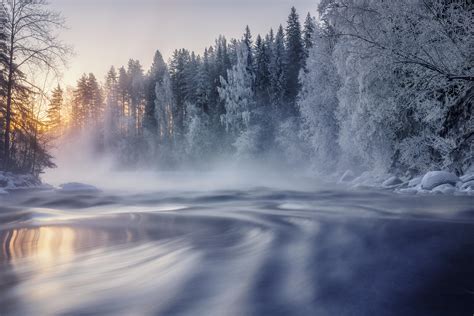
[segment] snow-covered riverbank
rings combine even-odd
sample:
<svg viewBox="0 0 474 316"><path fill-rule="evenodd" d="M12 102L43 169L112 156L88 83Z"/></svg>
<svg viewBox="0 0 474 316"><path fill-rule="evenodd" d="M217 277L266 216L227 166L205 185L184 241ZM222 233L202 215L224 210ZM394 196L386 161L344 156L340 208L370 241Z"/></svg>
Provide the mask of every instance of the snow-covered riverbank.
<svg viewBox="0 0 474 316"><path fill-rule="evenodd" d="M446 171L430 171L423 175L414 177L401 177L377 174L370 172L366 172L356 176L352 171L348 170L340 176L338 182L354 188L367 187L372 187L390 190L404 194L457 194L474 195L474 170L471 170L463 176L459 177L453 173Z"/></svg>
<svg viewBox="0 0 474 316"><path fill-rule="evenodd" d="M24 174L15 174L10 172L6 172L0 171L0 194L7 194L9 190L26 189L39 188L43 188L48 185L43 184L40 179L32 175Z"/></svg>

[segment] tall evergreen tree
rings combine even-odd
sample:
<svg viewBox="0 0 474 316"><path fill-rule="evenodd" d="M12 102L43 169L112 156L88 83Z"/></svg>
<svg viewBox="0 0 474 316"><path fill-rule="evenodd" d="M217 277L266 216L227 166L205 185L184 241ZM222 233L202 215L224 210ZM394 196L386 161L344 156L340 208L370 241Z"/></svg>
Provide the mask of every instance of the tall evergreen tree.
<svg viewBox="0 0 474 316"><path fill-rule="evenodd" d="M257 99L259 105L267 105L269 102L270 73L270 68L271 52L265 41L258 35L256 40L255 49L255 91Z"/></svg>
<svg viewBox="0 0 474 316"><path fill-rule="evenodd" d="M144 76L142 67L139 61L137 60L130 59L128 65L127 71L127 75L129 80L129 84L128 89L130 98L129 111L129 131L131 135L137 135L140 133L141 121L141 117L142 107L144 96Z"/></svg>
<svg viewBox="0 0 474 316"><path fill-rule="evenodd" d="M61 111L63 106L64 100L63 95L63 91L59 84L52 92L51 100L49 106L47 110L48 129L54 133L55 135L59 135L62 122L61 115Z"/></svg>
<svg viewBox="0 0 474 316"><path fill-rule="evenodd" d="M285 41L283 27L280 25L274 40L272 47L272 51L270 65L270 101L274 107L280 109L284 105L285 97L285 89L287 81L287 77L286 66L287 68L286 56Z"/></svg>
<svg viewBox="0 0 474 316"><path fill-rule="evenodd" d="M253 73L253 67L254 63L253 58L253 44L251 32L249 27L247 24L243 37L242 41L245 46L246 54L247 62L246 60L248 71L252 73Z"/></svg>
<svg viewBox="0 0 474 316"><path fill-rule="evenodd" d="M305 59L309 58L308 57L309 51L313 46L313 41L315 30L315 21L314 19L308 11L308 13L306 19L304 23L303 34L303 40L305 52Z"/></svg>
<svg viewBox="0 0 474 316"><path fill-rule="evenodd" d="M287 65L286 90L291 115L296 113L296 98L300 89L299 76L300 71L303 67L304 63L305 53L302 39L301 28L298 15L294 6L292 7L290 15L289 14L286 30Z"/></svg>
<svg viewBox="0 0 474 316"><path fill-rule="evenodd" d="M187 86L186 67L189 62L190 58L190 53L185 49L181 49L179 50L175 50L173 54L170 66L171 84L172 91L174 96L175 105L173 114L176 132L177 135L182 135L184 127L185 109L185 104L187 97Z"/></svg>
<svg viewBox="0 0 474 316"><path fill-rule="evenodd" d="M113 65L108 72L106 77L105 86L106 103L105 107L104 120L104 145L110 148L115 148L120 136L120 109L119 100L118 77L117 73Z"/></svg>
<svg viewBox="0 0 474 316"><path fill-rule="evenodd" d="M158 125L155 115L156 85L162 82L165 75L168 71L166 64L162 56L161 52L157 50L154 57L152 65L148 73L145 83L145 111L143 121L143 126L145 130L155 136L158 132Z"/></svg>

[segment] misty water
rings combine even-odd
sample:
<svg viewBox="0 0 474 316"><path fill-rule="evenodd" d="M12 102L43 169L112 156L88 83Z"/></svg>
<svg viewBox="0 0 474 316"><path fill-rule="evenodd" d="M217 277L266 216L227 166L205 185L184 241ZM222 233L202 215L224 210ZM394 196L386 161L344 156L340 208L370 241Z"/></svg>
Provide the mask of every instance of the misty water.
<svg viewBox="0 0 474 316"><path fill-rule="evenodd" d="M216 174L204 181L198 174L136 175L128 174L128 187L121 190L111 184L119 180L112 175L100 177L101 192L44 190L14 192L0 198L0 315L84 315L93 314L116 315L471 315L474 309L474 205L472 196L409 196L371 189L349 189L312 180L259 175L248 181L228 174ZM151 178L162 179L151 183Z"/></svg>

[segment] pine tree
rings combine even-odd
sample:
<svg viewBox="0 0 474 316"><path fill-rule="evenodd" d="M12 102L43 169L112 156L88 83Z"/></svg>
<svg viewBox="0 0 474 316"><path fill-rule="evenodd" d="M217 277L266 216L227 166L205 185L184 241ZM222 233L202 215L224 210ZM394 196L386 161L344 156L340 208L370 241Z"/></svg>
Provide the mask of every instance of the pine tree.
<svg viewBox="0 0 474 316"><path fill-rule="evenodd" d="M270 65L270 100L273 106L278 109L282 107L284 103L285 99L285 85L287 82L287 77L286 69L287 65L286 60L286 54L284 34L283 27L280 25L272 45L272 51Z"/></svg>
<svg viewBox="0 0 474 316"><path fill-rule="evenodd" d="M120 111L118 89L118 76L116 71L114 67L112 66L107 74L105 85L106 102L104 118L104 145L113 148L115 147L120 135Z"/></svg>
<svg viewBox="0 0 474 316"><path fill-rule="evenodd" d="M296 114L296 98L300 89L299 76L300 71L303 67L305 54L302 38L299 17L294 7L292 7L290 15L289 14L286 30L287 65L286 92L290 109L290 114Z"/></svg>
<svg viewBox="0 0 474 316"><path fill-rule="evenodd" d="M128 90L130 98L129 111L129 133L134 136L138 135L140 133L141 121L142 106L144 97L144 76L142 67L139 61L131 59L128 64L127 73L128 78L129 82Z"/></svg>
<svg viewBox="0 0 474 316"><path fill-rule="evenodd" d="M169 146L174 136L175 129L174 126L174 110L175 106L174 97L172 89L172 83L168 71L165 71L162 80L156 82L155 91L156 98L155 101L155 118L157 122L159 146L161 146L168 151L172 149L162 146Z"/></svg>
<svg viewBox="0 0 474 316"><path fill-rule="evenodd" d="M303 36L303 40L305 52L305 59L308 58L309 51L313 46L313 40L315 29L315 21L314 19L308 11L308 13L306 19L304 23Z"/></svg>
<svg viewBox="0 0 474 316"><path fill-rule="evenodd" d="M255 90L259 106L260 105L267 105L269 102L270 72L270 66L271 52L266 42L263 41L260 35L257 36L255 47Z"/></svg>
<svg viewBox="0 0 474 316"><path fill-rule="evenodd" d="M47 110L48 129L54 133L52 134L58 135L60 134L60 130L62 122L61 117L61 112L63 105L64 100L63 97L63 91L59 85L53 90L51 100L49 106Z"/></svg>
<svg viewBox="0 0 474 316"><path fill-rule="evenodd" d="M88 77L88 83L87 81L88 91L87 90L89 102L88 107L88 117L89 121L96 125L98 124L103 117L104 109L103 98L103 94L100 86L94 74L90 73Z"/></svg>
<svg viewBox="0 0 474 316"><path fill-rule="evenodd" d="M120 110L119 120L120 130L122 132L125 134L127 126L126 123L126 110L129 104L129 82L130 80L127 73L126 69L122 66L119 70L118 83L117 90L118 88L118 98Z"/></svg>
<svg viewBox="0 0 474 316"><path fill-rule="evenodd" d="M145 83L145 110L143 122L143 128L149 133L155 136L158 132L158 124L155 116L156 84L162 82L165 75L168 71L166 64L163 58L161 53L157 50L154 57L152 65L148 73Z"/></svg>
<svg viewBox="0 0 474 316"><path fill-rule="evenodd" d="M84 74L79 80L76 88L74 91L73 107L72 112L73 126L79 131L86 127L93 127L98 125L103 116L103 98L101 89L95 75L91 73L88 75Z"/></svg>
<svg viewBox="0 0 474 316"><path fill-rule="evenodd" d="M248 69L249 72L253 73L253 44L251 32L249 27L247 24L243 37L242 41L246 50L247 65Z"/></svg>
<svg viewBox="0 0 474 316"><path fill-rule="evenodd" d="M174 110L173 116L174 118L176 136L178 135L182 135L184 129L185 109L185 103L187 99L187 85L186 68L188 63L190 59L190 52L184 49L176 50L173 54L170 66L171 83L171 87L173 92L175 105L173 110Z"/></svg>
<svg viewBox="0 0 474 316"><path fill-rule="evenodd" d="M76 88L73 93L74 94L73 99L72 110L71 114L72 118L72 126L74 130L79 131L85 126L87 118L87 106L88 100L87 96L88 84L88 79L86 74L83 74L77 83Z"/></svg>

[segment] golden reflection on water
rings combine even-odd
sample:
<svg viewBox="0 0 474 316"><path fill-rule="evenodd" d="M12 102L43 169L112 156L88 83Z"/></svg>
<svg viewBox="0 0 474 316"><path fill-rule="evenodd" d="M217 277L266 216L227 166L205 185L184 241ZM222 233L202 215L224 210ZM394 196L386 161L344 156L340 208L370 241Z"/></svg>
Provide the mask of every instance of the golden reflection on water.
<svg viewBox="0 0 474 316"><path fill-rule="evenodd" d="M1 234L2 248L2 257L6 260L12 263L16 263L16 261L25 259L32 260L39 264L50 265L59 258L67 260L73 256L78 244L78 237L76 232L73 228L65 227L48 226L46 227L14 229Z"/></svg>

